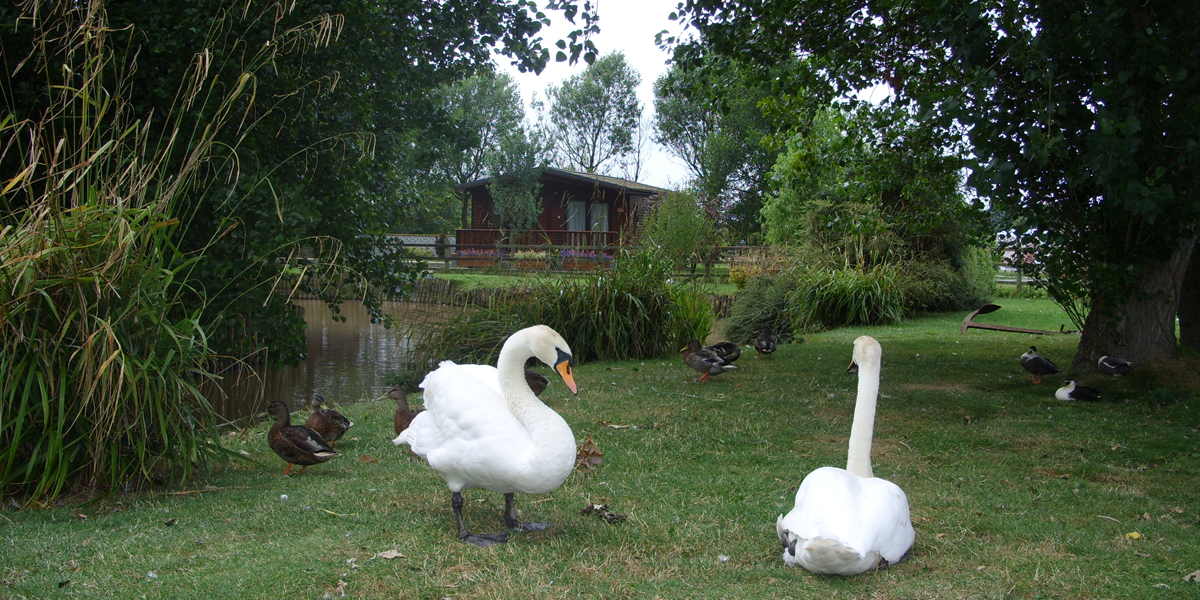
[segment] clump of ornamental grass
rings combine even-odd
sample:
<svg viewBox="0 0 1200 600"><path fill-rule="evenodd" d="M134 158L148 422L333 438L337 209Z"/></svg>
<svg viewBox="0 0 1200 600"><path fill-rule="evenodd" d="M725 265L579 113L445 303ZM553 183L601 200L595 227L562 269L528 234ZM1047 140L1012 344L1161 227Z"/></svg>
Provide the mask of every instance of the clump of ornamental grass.
<svg viewBox="0 0 1200 600"><path fill-rule="evenodd" d="M580 278L538 277L530 287L496 292L487 307L464 309L463 315L425 333L413 345L396 378L397 382L412 387L442 360L482 363L494 362L505 338L516 330L536 324L546 325L565 335L578 362L639 359L665 356L675 353L687 339L704 339L712 329L715 317L703 294L690 285L670 281L671 269L654 248L637 252L625 252L612 262L612 270L598 270Z"/></svg>
<svg viewBox="0 0 1200 600"><path fill-rule="evenodd" d="M222 454L213 433L217 418L197 388L212 360L207 343L205 302L183 301L195 287L190 273L204 251L180 253L178 241L199 191L215 178L236 176L217 155L216 135L228 126L246 126L232 106L250 101L249 72L223 97L214 93L215 82L206 78L210 55L199 53L177 99L182 111L196 102L216 102L218 108L201 127L182 132L178 115L166 115L163 135L153 131L150 118L129 104L128 74L136 63L116 53L101 1L54 4L26 2L16 28L30 28L35 42L17 69L25 80L40 83L39 107L10 110L0 123L3 207L0 217L0 382L0 491L47 503L66 491L129 489L150 482L175 483ZM310 24L280 34L285 48L321 29ZM263 49L246 69L262 67L282 50ZM5 88L6 98L29 97Z"/></svg>

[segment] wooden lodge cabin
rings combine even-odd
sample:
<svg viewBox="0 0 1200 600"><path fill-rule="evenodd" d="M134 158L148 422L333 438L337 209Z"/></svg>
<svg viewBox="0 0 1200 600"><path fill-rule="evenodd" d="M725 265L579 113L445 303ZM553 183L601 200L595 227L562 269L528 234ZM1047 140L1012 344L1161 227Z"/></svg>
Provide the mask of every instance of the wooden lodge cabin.
<svg viewBox="0 0 1200 600"><path fill-rule="evenodd" d="M618 245L623 235L627 237L634 232L639 214L647 201L669 191L664 189L618 178L545 167L540 180L542 185L539 196L542 202L537 228L510 243L521 245L550 245L561 247L596 249ZM496 246L501 234L497 227L497 220L488 186L487 178L456 186L457 191L471 194L471 229L457 229L456 242L459 250L483 251Z"/></svg>

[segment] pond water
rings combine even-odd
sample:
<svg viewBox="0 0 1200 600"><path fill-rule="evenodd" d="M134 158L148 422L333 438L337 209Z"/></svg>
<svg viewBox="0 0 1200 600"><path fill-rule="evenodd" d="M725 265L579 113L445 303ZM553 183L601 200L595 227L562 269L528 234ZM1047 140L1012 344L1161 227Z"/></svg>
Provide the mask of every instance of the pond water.
<svg viewBox="0 0 1200 600"><path fill-rule="evenodd" d="M373 324L362 302L347 301L340 306L345 322L336 321L321 300L292 300L304 310L308 354L306 360L295 366L280 368L267 367L247 368L224 374L218 386L212 386L204 391L218 413L231 420L263 412L270 402L280 400L292 407L293 412L307 404L315 392L321 393L328 402L341 405L356 402L376 400L386 392L389 380L399 369L400 359L408 346L413 328L435 323L460 310L441 306L398 302L385 302L384 311L401 321L402 326L386 328L381 324Z"/></svg>

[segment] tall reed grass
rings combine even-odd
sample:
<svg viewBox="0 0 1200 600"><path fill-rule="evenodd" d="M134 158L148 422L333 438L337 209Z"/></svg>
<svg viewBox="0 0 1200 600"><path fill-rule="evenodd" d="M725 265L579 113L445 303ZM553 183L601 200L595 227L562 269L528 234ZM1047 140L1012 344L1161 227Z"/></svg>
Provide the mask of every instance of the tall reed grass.
<svg viewBox="0 0 1200 600"><path fill-rule="evenodd" d="M497 291L488 308L465 309L461 318L451 319L417 339L396 377L396 382L413 388L441 360L483 363L494 362L506 337L520 328L542 323L563 334L579 362L651 358L673 354L688 338L704 339L712 329L715 319L711 308L701 292L690 285L670 282L672 268L657 249L648 248L637 252L626 252L614 259L611 271L599 270L577 279L538 277L526 288Z"/></svg>
<svg viewBox="0 0 1200 600"><path fill-rule="evenodd" d="M847 325L875 325L899 322L904 316L904 295L899 283L897 268L892 265L880 265L868 269L850 267L832 270L811 270L799 278L799 285L788 297L788 312L792 319L792 326L795 331L815 331Z"/></svg>
<svg viewBox="0 0 1200 600"><path fill-rule="evenodd" d="M269 63L284 48L321 40L321 23L280 33L281 46L264 50L233 85L209 78L209 52L201 50L184 80L176 103L181 111L196 103L212 103L207 122L184 129L177 115L164 115L166 127L158 134L128 101L128 73L136 67L134 59L117 53L101 0L53 4L28 0L16 27L29 28L34 42L26 59L8 56L5 65L41 90L36 110L11 105L0 125L0 192L3 196L0 246L0 491L43 503L73 489L106 490L177 481L221 455L213 429L217 419L196 385L208 375L207 305L182 301L195 288L191 273L204 252L180 253L178 241L200 189L217 179L237 177L232 165L216 160L218 134L228 127L246 127L241 111L252 102L253 69ZM6 104L20 96L15 89L2 89Z"/></svg>

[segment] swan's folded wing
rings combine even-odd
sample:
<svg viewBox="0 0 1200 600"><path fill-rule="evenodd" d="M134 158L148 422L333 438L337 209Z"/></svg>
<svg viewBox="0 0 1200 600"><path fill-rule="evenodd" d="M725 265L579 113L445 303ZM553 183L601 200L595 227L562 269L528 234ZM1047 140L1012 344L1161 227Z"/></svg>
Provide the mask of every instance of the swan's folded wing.
<svg viewBox="0 0 1200 600"><path fill-rule="evenodd" d="M439 366L439 370L444 367L451 368L456 376L467 377L471 377L487 385L497 393L495 394L501 394L499 382L499 373L496 367L490 365L476 364L464 364L460 365L449 361L443 361Z"/></svg>
<svg viewBox="0 0 1200 600"><path fill-rule="evenodd" d="M425 457L435 469L443 472L450 470L464 474L477 471L482 473L495 468L493 459L502 454L512 457L514 449L531 446L532 441L524 427L512 414L505 399L486 381L476 376L485 372L468 365L444 364L423 380L425 410L410 425L407 437L414 452Z"/></svg>
<svg viewBox="0 0 1200 600"><path fill-rule="evenodd" d="M878 478L863 479L862 509L871 516L873 540L871 544L888 563L898 562L912 546L915 539L915 532L911 524L908 501L906 495L900 487L886 480Z"/></svg>
<svg viewBox="0 0 1200 600"><path fill-rule="evenodd" d="M863 533L859 499L861 478L835 467L820 467L806 476L797 492L795 508L784 517L782 526L801 539L821 538L838 541L863 555L869 552L869 536Z"/></svg>

